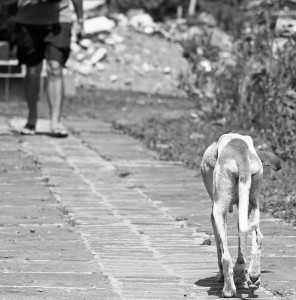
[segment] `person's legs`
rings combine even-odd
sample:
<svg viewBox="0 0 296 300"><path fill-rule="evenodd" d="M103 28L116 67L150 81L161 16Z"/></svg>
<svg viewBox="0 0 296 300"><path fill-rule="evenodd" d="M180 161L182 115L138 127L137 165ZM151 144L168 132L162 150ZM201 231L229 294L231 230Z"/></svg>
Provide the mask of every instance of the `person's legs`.
<svg viewBox="0 0 296 300"><path fill-rule="evenodd" d="M44 36L46 33L46 29L44 26L32 25L28 25L16 23L16 28L18 47L17 55L20 64L26 65L26 74L24 82L24 89L25 99L27 103L28 109L28 113L27 122L24 128L21 133L24 134L34 134L38 115L37 112L37 107L40 90L40 79L42 67L42 62L44 58L44 51L45 49L43 41Z"/></svg>
<svg viewBox="0 0 296 300"><path fill-rule="evenodd" d="M36 124L38 115L37 110L37 105L40 92L40 79L42 67L42 62L35 66L27 66L26 69L26 73L24 85L25 97L27 103L28 109L28 114L26 127L29 129L35 129Z"/></svg>
<svg viewBox="0 0 296 300"><path fill-rule="evenodd" d="M66 130L61 123L61 115L64 98L64 91L63 68L69 56L70 51L71 31L71 24L56 24L51 27L45 40L46 44L45 56L47 63L47 82L46 89L48 101L49 102L50 114L51 130L52 136L59 137L66 137L68 134Z"/></svg>
<svg viewBox="0 0 296 300"><path fill-rule="evenodd" d="M51 131L53 132L61 128L60 120L61 118L61 114L64 97L63 67L58 61L50 60L47 63L47 82L46 87L47 97L49 105L50 113Z"/></svg>

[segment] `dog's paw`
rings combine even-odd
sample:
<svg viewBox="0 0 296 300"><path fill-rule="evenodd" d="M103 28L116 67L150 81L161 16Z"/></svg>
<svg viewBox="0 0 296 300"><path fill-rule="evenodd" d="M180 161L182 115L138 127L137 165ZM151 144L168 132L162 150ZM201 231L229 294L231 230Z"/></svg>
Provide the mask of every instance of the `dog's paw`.
<svg viewBox="0 0 296 300"><path fill-rule="evenodd" d="M247 270L245 270L245 264L239 264L237 262L234 268L234 282L237 287L243 287L247 286Z"/></svg>
<svg viewBox="0 0 296 300"><path fill-rule="evenodd" d="M227 279L225 278L224 282L224 286L222 292L222 297L225 298L231 298L236 297L237 293L236 291L236 287L233 280L233 278L232 276Z"/></svg>
<svg viewBox="0 0 296 300"><path fill-rule="evenodd" d="M247 278L247 282L249 287L249 289L254 290L258 289L260 285L261 281L260 277L260 273L250 273L252 274L248 274Z"/></svg>
<svg viewBox="0 0 296 300"><path fill-rule="evenodd" d="M222 297L225 298L233 298L237 296L236 289L226 289L224 288L222 292Z"/></svg>

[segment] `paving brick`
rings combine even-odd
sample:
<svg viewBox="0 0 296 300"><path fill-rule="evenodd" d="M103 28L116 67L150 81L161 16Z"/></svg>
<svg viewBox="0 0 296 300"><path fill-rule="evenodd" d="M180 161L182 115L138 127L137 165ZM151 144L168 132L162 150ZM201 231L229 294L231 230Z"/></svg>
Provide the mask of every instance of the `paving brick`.
<svg viewBox="0 0 296 300"><path fill-rule="evenodd" d="M212 231L210 220L210 202L197 171L188 170L181 163L162 162L155 159L155 154L147 150L138 141L116 132L107 124L92 120L71 120L68 124L75 134L66 139L52 139L47 136L23 137L19 145L17 136L8 138L5 144L7 148L17 145L26 154L19 158L15 152L10 160L9 150L5 154L9 162L8 169L13 173L15 162L25 160L26 164L21 170L28 173L24 186L33 179L35 184L31 191L21 192L15 202L20 203L22 194L32 207L32 199L36 199L37 208L32 208L31 216L44 217L44 225L31 223L0 228L0 236L7 248L7 252L0 253L0 263L8 272L3 280L11 290L16 289L18 297L22 294L29 299L38 299L38 294L32 285L36 283L43 287L40 292L45 299L66 299L68 294L68 299L121 299L128 300L153 299L157 300L174 299L217 299L221 297L222 284L216 281L217 271L217 258L215 245L203 245L204 240L209 238ZM271 237L281 232L280 223L272 222L266 218L266 227L272 224L268 231L268 245L263 252L263 281L272 283L278 279L288 287L294 286L293 280L282 273L278 276L276 271L281 269L281 254L293 255L295 232L290 230L280 242L290 245L287 249L280 251ZM254 293L248 290L238 290L239 299L271 299L275 298L266 289L262 288ZM231 252L235 258L236 223L229 227ZM18 182L14 180L14 187L5 189L10 193L7 199L11 198ZM20 242L14 244L9 241L16 232ZM15 274L20 287L13 287L11 280ZM16 216L23 216L24 205L14 204L21 208ZM278 262L273 266L270 257L272 253ZM8 208L2 214L13 214L13 208ZM37 159L39 168L37 171L32 158ZM11 120L12 126L17 127L19 121ZM36 227L33 236L30 230L31 226ZM46 129L47 123L41 120L41 125ZM38 271L42 274L39 278L35 277ZM39 199L31 196L37 192ZM27 261L26 266L21 266L22 261ZM54 224L54 220L60 220L60 224ZM67 222L76 226L70 228ZM42 194L45 189L49 194ZM13 176L6 178L12 180Z"/></svg>

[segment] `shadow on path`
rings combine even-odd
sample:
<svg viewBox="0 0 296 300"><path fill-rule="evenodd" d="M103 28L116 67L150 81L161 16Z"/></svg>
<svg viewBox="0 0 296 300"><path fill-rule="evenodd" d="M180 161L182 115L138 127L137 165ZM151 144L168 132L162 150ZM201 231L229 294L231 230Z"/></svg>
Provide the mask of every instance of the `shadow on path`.
<svg viewBox="0 0 296 300"><path fill-rule="evenodd" d="M223 284L222 282L218 282L216 276L212 277L208 277L203 279L201 279L195 282L195 285L200 287L204 287L208 288L207 292L209 296L216 296L222 298L222 294ZM237 298L242 300L247 299L259 299L259 296L254 293L254 291L244 288L242 288L237 290Z"/></svg>

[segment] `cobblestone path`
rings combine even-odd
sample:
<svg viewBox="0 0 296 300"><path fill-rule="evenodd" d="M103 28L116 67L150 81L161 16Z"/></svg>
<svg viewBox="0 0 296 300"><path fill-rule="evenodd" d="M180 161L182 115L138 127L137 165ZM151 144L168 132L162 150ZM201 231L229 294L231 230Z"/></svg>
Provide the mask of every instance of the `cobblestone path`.
<svg viewBox="0 0 296 300"><path fill-rule="evenodd" d="M1 146L1 192L0 233L1 238L0 259L2 274L0 281L0 299L100 299L113 300L117 299L136 300L217 299L221 297L222 284L216 282L217 268L216 249L211 238L210 203L198 173L187 169L180 164L160 161L137 141L115 131L107 124L98 121L78 120L69 120L66 124L73 134L66 139L54 139L45 134L39 134L33 137L21 137L10 132L12 128L16 129L23 125L23 120L12 119L8 124L5 119L0 122ZM267 288L292 289L296 286L295 254L296 232L264 214L262 220L262 231L265 236L262 262L263 266L262 282ZM239 290L239 299L277 299L263 287L257 291ZM236 225L234 220L229 221L229 238L231 253L234 259L237 251ZM48 124L41 119L39 131L47 132Z"/></svg>

